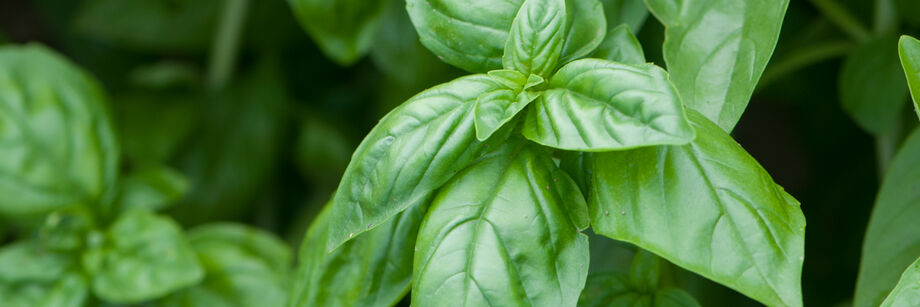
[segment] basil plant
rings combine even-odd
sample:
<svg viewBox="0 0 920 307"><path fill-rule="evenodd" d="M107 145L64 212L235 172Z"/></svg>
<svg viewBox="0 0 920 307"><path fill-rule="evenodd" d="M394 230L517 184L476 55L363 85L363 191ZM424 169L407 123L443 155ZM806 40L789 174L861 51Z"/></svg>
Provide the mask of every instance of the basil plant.
<svg viewBox="0 0 920 307"><path fill-rule="evenodd" d="M788 1L718 0L682 1L604 1L609 4L650 10L666 28L662 52L668 69L646 62L642 48L627 25L609 24L602 2L595 0L408 0L405 5L422 44L445 62L474 73L423 91L385 115L358 147L332 199L308 231L300 252L300 263L289 302L293 306L381 306L396 304L411 288L411 303L420 306L573 306L578 304L589 274L589 231L642 248L630 276L614 276L606 298L583 298L583 304L596 299L603 304L634 303L643 306L694 306L697 302L682 290L660 288L652 260L655 255L771 306L802 306L800 279L804 255L804 217L798 203L728 134L738 121L775 46ZM357 7L378 5L378 1L335 1L341 12L367 12ZM299 10L325 1L291 0ZM310 33L324 33L316 20Z"/></svg>

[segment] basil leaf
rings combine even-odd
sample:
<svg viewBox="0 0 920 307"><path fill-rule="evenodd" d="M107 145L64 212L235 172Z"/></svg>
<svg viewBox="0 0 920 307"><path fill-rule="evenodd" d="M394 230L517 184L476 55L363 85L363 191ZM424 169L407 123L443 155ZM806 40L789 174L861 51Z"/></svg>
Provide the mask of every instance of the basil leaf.
<svg viewBox="0 0 920 307"><path fill-rule="evenodd" d="M620 152L597 153L592 155L592 178L589 207L595 232L615 239L629 242L651 251L680 266L727 286L768 305L801 306L800 275L803 261L805 220L798 202L772 181L767 172L720 128L695 111L689 111L689 118L697 132L697 138L688 145L652 147Z"/></svg>
<svg viewBox="0 0 920 307"><path fill-rule="evenodd" d="M82 34L138 50L169 53L195 53L207 50L216 31L219 8L222 1L191 1L187 0L171 1L133 1L129 2L118 0L91 0L83 2L76 14L74 28Z"/></svg>
<svg viewBox="0 0 920 307"><path fill-rule="evenodd" d="M543 85L545 81L537 75L531 74L529 78L520 72L513 70L497 70L488 72L489 76L506 87L506 89L501 89L484 94L477 98L474 111L475 115L474 123L478 140L482 141L486 140L515 116L520 111L539 96L539 92L533 92L528 89L534 87Z"/></svg>
<svg viewBox="0 0 920 307"><path fill-rule="evenodd" d="M691 1L681 0L646 0L647 7L666 27L663 55L672 79L687 106L698 111L727 131L731 131L745 110L754 89L775 47L789 0L762 1L714 0Z"/></svg>
<svg viewBox="0 0 920 307"><path fill-rule="evenodd" d="M38 241L42 247L50 251L63 252L73 252L81 250L86 246L86 236L95 227L92 215L89 208L81 206L64 209L53 212L48 215L38 232Z"/></svg>
<svg viewBox="0 0 920 307"><path fill-rule="evenodd" d="M504 68L510 70L516 70L526 75L534 74L541 76L546 76L555 70L563 47L565 33L566 13L564 0L525 0L512 22L510 33L505 45L502 60Z"/></svg>
<svg viewBox="0 0 920 307"><path fill-rule="evenodd" d="M329 231L336 221L331 218L331 207L327 205L310 227L302 244L299 256L300 264L294 280L289 306L391 306L398 302L408 291L412 275L412 260L416 236L424 214L427 203L422 203L397 214L394 218L358 237L347 242L331 253L327 253L324 247L329 239Z"/></svg>
<svg viewBox="0 0 920 307"><path fill-rule="evenodd" d="M678 94L664 70L651 64L630 65L595 59L583 59L567 64L550 80L549 87L527 113L523 133L528 139L543 145L567 150L600 151L618 150L645 146L667 144L685 144L694 138L694 133L687 120Z"/></svg>
<svg viewBox="0 0 920 307"><path fill-rule="evenodd" d="M620 63L637 65L646 63L644 52L638 40L630 30L629 25L623 24L607 32L607 36L592 56L592 57Z"/></svg>
<svg viewBox="0 0 920 307"><path fill-rule="evenodd" d="M920 288L920 258L919 258L906 269L902 275L900 280L897 285L891 293L882 303L879 307L913 306L917 306L920 305L920 291L917 290Z"/></svg>
<svg viewBox="0 0 920 307"><path fill-rule="evenodd" d="M920 129L915 129L902 146L892 163L882 183L869 223L865 238L855 294L854 306L877 306L896 283L899 275L920 253L920 218L920 172L916 172L920 167Z"/></svg>
<svg viewBox="0 0 920 307"><path fill-rule="evenodd" d="M699 306L701 305L688 293L680 289L659 287L660 259L648 251L641 250L634 256L631 271L629 275L619 272L593 273L589 275L585 291L582 292L578 305L586 307L619 306L654 306L658 307Z"/></svg>
<svg viewBox="0 0 920 307"><path fill-rule="evenodd" d="M197 104L203 97L194 94L178 93L168 93L161 91L137 91L117 96L112 100L118 102L113 105L115 112L120 144L126 159L130 161L131 165L155 165L165 163L175 156L192 132L200 111Z"/></svg>
<svg viewBox="0 0 920 307"><path fill-rule="evenodd" d="M470 72L484 72L502 68L502 58L513 20L525 0L407 0L407 10L423 45L445 62ZM598 0L566 0L566 38L560 58L561 63L586 55L596 47L604 37L605 23Z"/></svg>
<svg viewBox="0 0 920 307"><path fill-rule="evenodd" d="M382 16L386 6L387 1L383 0L287 0L300 23L316 42L325 55L341 65L351 65L368 52L374 40Z"/></svg>
<svg viewBox="0 0 920 307"><path fill-rule="evenodd" d="M920 41L914 38L907 36L902 36L899 42L899 52L900 58L913 99L915 110L920 117Z"/></svg>
<svg viewBox="0 0 920 307"><path fill-rule="evenodd" d="M584 200L574 182L556 167L550 155L533 146L512 144L463 171L442 188L435 197L419 232L413 278L412 303L428 307L445 302L461 302L465 305L518 306L573 306L576 302L587 277L589 256L587 236L579 231L588 227Z"/></svg>
<svg viewBox="0 0 920 307"><path fill-rule="evenodd" d="M885 134L896 128L895 124L901 113L907 93L907 88L897 55L895 37L885 36L876 38L864 43L853 51L844 63L839 78L839 93L845 110L862 128L874 134Z"/></svg>
<svg viewBox="0 0 920 307"><path fill-rule="evenodd" d="M136 303L160 297L168 293L196 284L202 280L204 273L195 256L194 252L185 240L179 226L169 218L158 216L145 211L137 210L122 214L105 233L106 241L103 246L91 249L84 253L83 260L84 269L93 276L92 287L94 294L105 301L113 303Z"/></svg>
<svg viewBox="0 0 920 307"><path fill-rule="evenodd" d="M648 16L649 12L643 0L600 0L604 8L608 28L617 27L625 23L631 29L636 32L640 31L645 23Z"/></svg>
<svg viewBox="0 0 920 307"><path fill-rule="evenodd" d="M180 173L170 168L163 166L148 166L133 171L121 179L116 201L121 211L127 211L137 209L153 211L161 210L183 197L188 190L189 186L187 179Z"/></svg>
<svg viewBox="0 0 920 307"><path fill-rule="evenodd" d="M69 256L44 250L37 242L29 241L23 241L4 246L0 251L0 305L4 306L19 307L44 306L48 307L83 306L86 300L88 292L87 283L81 275L74 271L74 264Z"/></svg>
<svg viewBox="0 0 920 307"><path fill-rule="evenodd" d="M374 64L387 77L393 79L397 84L407 87L405 95L396 99L395 103L401 103L409 96L433 85L460 75L459 70L441 61L419 42L419 38L406 10L406 1L389 1L381 21L380 29L369 53ZM392 106L385 110L390 111Z"/></svg>
<svg viewBox="0 0 920 307"><path fill-rule="evenodd" d="M501 89L501 85L486 75L474 75L457 79L422 92L412 98L383 118L358 147L344 175L332 204L330 218L336 222L330 230L326 248L331 251L345 241L386 221L398 213L421 202L456 173L486 152L489 145L476 139L475 134L473 109L477 98L483 94ZM501 142L504 138L500 136L488 142Z"/></svg>
<svg viewBox="0 0 920 307"><path fill-rule="evenodd" d="M53 210L68 206L94 204L112 186L116 178L119 152L109 119L105 97L97 83L88 75L57 54L39 45L0 47L0 179L0 214L23 219L41 217Z"/></svg>
<svg viewBox="0 0 920 307"><path fill-rule="evenodd" d="M195 306L207 302L208 306L239 306L243 307L270 306L285 306L287 295L286 275L291 264L291 251L286 245L271 233L243 225L228 223L217 223L198 227L188 232L188 239L204 268L206 276L202 283L171 295L158 304L162 306Z"/></svg>

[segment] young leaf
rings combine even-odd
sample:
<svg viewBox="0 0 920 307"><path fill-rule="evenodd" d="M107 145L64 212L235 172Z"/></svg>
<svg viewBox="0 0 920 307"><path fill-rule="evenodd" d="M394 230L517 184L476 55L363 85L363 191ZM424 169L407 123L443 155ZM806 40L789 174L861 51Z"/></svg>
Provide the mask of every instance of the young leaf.
<svg viewBox="0 0 920 307"><path fill-rule="evenodd" d="M330 218L331 208L328 204L312 224L301 246L299 257L300 262L290 295L290 306L392 306L407 293L412 276L412 263L415 241L427 204L423 202L404 211L392 219L362 235L347 242L331 253L326 252L329 230L335 221Z"/></svg>
<svg viewBox="0 0 920 307"><path fill-rule="evenodd" d="M0 179L0 214L24 218L41 216L61 207L81 204L88 205L98 200L115 182L119 153L108 115L106 101L98 85L91 77L48 49L38 45L0 47Z"/></svg>
<svg viewBox="0 0 920 307"><path fill-rule="evenodd" d="M894 129L898 118L900 117L907 93L907 89L897 54L895 38L888 35L870 40L854 50L843 64L839 79L839 91L844 110L864 129L871 133L878 135L887 133Z"/></svg>
<svg viewBox="0 0 920 307"><path fill-rule="evenodd" d="M83 276L76 271L72 260L69 256L44 250L37 242L29 241L21 241L3 247L0 251L0 306L25 307L36 306L75 307L84 306L88 293L88 286Z"/></svg>
<svg viewBox="0 0 920 307"><path fill-rule="evenodd" d="M644 52L638 40L633 34L627 24L623 24L607 32L607 36L592 56L594 58L604 59L610 61L637 65L646 63Z"/></svg>
<svg viewBox="0 0 920 307"><path fill-rule="evenodd" d="M170 219L139 210L135 210L121 215L106 232L104 245L87 250L83 257L83 268L93 277L92 288L95 295L108 302L115 303L136 303L160 297L168 293L196 284L202 280L204 273L193 251L184 238L179 225Z"/></svg>
<svg viewBox="0 0 920 307"><path fill-rule="evenodd" d="M915 262L908 267L903 273L900 280L888 296L879 307L899 307L920 306L920 257Z"/></svg>
<svg viewBox="0 0 920 307"><path fill-rule="evenodd" d="M444 61L450 64L468 71L481 73L501 68L503 54L513 21L525 0L407 0L407 10L423 45ZM596 48L603 38L606 31L603 13L597 0L566 0L565 40L560 58L561 63L586 55Z"/></svg>
<svg viewBox="0 0 920 307"><path fill-rule="evenodd" d="M915 110L920 117L920 41L914 38L907 36L902 36L899 43L899 52L900 58L908 83L913 99Z"/></svg>
<svg viewBox="0 0 920 307"><path fill-rule="evenodd" d="M517 92L509 89L502 89L482 95L477 99L475 109L475 126L477 139L481 141L485 141L494 133L508 122L520 111L530 103L537 98L539 94L526 91Z"/></svg>
<svg viewBox="0 0 920 307"><path fill-rule="evenodd" d="M905 141L892 163L883 181L873 210L865 237L854 301L854 306L860 307L877 306L896 283L899 275L920 253L920 210L920 172L916 171L920 168L920 129L915 129L909 138Z"/></svg>
<svg viewBox="0 0 920 307"><path fill-rule="evenodd" d="M287 0L301 24L327 56L341 65L351 65L363 56L370 48L377 32L381 17L388 1L382 0Z"/></svg>
<svg viewBox="0 0 920 307"><path fill-rule="evenodd" d="M667 144L685 144L693 139L694 133L687 120L679 96L664 70L651 64L629 65L595 59L583 59L567 64L550 79L549 87L527 113L523 134L532 141L551 147L570 150L595 151L619 150L644 146Z"/></svg>
<svg viewBox="0 0 920 307"><path fill-rule="evenodd" d="M684 0L646 0L649 9L666 27L663 51L668 70L686 105L698 111L727 131L731 131L741 116L764 69L774 50L789 0L761 1L715 0L688 1Z"/></svg>
<svg viewBox="0 0 920 307"><path fill-rule="evenodd" d="M510 70L516 70L526 75L534 74L540 76L547 76L555 70L562 50L565 34L566 13L564 0L525 0L514 19L505 46L502 60L504 68Z"/></svg>
<svg viewBox="0 0 920 307"><path fill-rule="evenodd" d="M330 251L345 241L390 219L398 213L423 201L436 189L488 149L489 145L476 139L474 124L474 108L477 97L501 89L502 85L485 75L475 75L460 78L425 91L413 97L383 118L358 147L344 175L333 201L329 214L336 223L330 226L326 249ZM503 142L503 136L494 137L490 142Z"/></svg>
<svg viewBox="0 0 920 307"><path fill-rule="evenodd" d="M243 225L228 223L217 223L198 227L188 232L188 240L198 256L206 273L205 279L199 284L172 294L156 305L163 306L233 306L248 307L271 306L285 306L287 298L287 275L290 270L292 254L289 248L271 233Z"/></svg>
<svg viewBox="0 0 920 307"><path fill-rule="evenodd" d="M651 147L633 150L593 154L590 163L593 171L589 205L594 232L619 240L630 242L655 253L682 267L718 282L771 306L801 306L800 277L804 251L804 233L805 221L798 202L772 181L767 172L720 128L695 111L689 111L689 118L697 132L697 138L688 145Z"/></svg>
<svg viewBox="0 0 920 307"><path fill-rule="evenodd" d="M636 32L640 31L645 23L649 13L648 9L643 0L599 0L603 4L608 28L617 27L625 23L631 29Z"/></svg>
<svg viewBox="0 0 920 307"><path fill-rule="evenodd" d="M551 156L534 146L513 142L501 151L490 155L464 171L443 187L435 197L419 233L414 265L412 302L424 307L453 302L466 306L574 306L582 289L588 270L588 237L578 231L588 226L584 199L573 181L555 166Z"/></svg>
<svg viewBox="0 0 920 307"><path fill-rule="evenodd" d="M165 208L185 195L188 190L188 181L182 174L170 168L163 166L151 166L138 169L121 178L116 202L122 212L137 209L155 211Z"/></svg>

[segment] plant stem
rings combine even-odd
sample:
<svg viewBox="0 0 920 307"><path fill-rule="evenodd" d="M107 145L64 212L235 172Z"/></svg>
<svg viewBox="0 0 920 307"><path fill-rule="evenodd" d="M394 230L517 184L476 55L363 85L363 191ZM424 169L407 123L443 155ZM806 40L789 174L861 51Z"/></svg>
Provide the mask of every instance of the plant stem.
<svg viewBox="0 0 920 307"><path fill-rule="evenodd" d="M861 42L867 40L870 36L870 31L854 16L838 3L834 0L811 0L812 4L824 15L828 17L833 22L843 31L857 41Z"/></svg>
<svg viewBox="0 0 920 307"><path fill-rule="evenodd" d="M770 84L788 74L808 66L827 60L846 55L854 47L853 44L847 41L832 41L814 44L800 49L790 53L790 55L780 59L773 64L767 67L757 87L757 90L763 89Z"/></svg>
<svg viewBox="0 0 920 307"><path fill-rule="evenodd" d="M207 85L209 89L214 91L222 89L230 79L234 69L241 35L241 31L247 12L248 0L225 0L225 6L219 21L216 34L213 42L209 62L207 81Z"/></svg>
<svg viewBox="0 0 920 307"><path fill-rule="evenodd" d="M891 0L876 0L875 4L874 21L873 29L876 34L884 34L897 32L897 17L895 8Z"/></svg>

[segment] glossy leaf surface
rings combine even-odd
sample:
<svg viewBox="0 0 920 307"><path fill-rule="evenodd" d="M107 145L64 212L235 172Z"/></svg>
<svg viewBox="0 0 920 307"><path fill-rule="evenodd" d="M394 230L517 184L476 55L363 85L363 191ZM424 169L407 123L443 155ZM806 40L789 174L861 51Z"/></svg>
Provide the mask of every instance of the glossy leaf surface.
<svg viewBox="0 0 920 307"><path fill-rule="evenodd" d="M646 0L649 9L666 27L663 51L668 70L686 105L698 111L727 131L731 131L745 110L754 89L775 47L789 0L761 1L715 0Z"/></svg>
<svg viewBox="0 0 920 307"><path fill-rule="evenodd" d="M904 271L898 283L885 300L882 302L881 307L903 307L916 306L920 305L920 259L918 259Z"/></svg>
<svg viewBox="0 0 920 307"><path fill-rule="evenodd" d="M176 292L158 304L162 306L202 306L279 307L285 305L288 293L287 276L290 269L292 257L290 249L279 239L269 232L238 224L226 223L217 223L198 227L188 232L188 240L198 256L206 275L205 279L199 284Z"/></svg>
<svg viewBox="0 0 920 307"><path fill-rule="evenodd" d="M370 48L378 29L381 17L386 7L387 0L287 0L301 24L317 43L326 56L343 65L348 65L352 64L362 57Z"/></svg>
<svg viewBox="0 0 920 307"><path fill-rule="evenodd" d="M903 144L886 174L874 206L865 237L854 301L854 306L860 307L869 306L877 306L894 286L903 270L913 262L920 253L920 215L920 172L916 171L920 168L920 129L916 129Z"/></svg>
<svg viewBox="0 0 920 307"><path fill-rule="evenodd" d="M906 36L900 38L899 47L899 52L900 58L906 77L916 112L920 117L920 41L914 38Z"/></svg>
<svg viewBox="0 0 920 307"><path fill-rule="evenodd" d="M665 144L685 144L693 139L694 133L688 122L679 96L664 70L651 64L629 65L596 59L583 59L568 64L558 71L549 82L549 87L528 112L523 133L530 140L551 147L570 150L595 151L606 151Z"/></svg>
<svg viewBox="0 0 920 307"><path fill-rule="evenodd" d="M896 128L896 123L902 113L907 93L906 83L904 79L904 73L898 60L898 54L894 37L885 36L874 39L863 44L854 50L844 63L839 78L839 90L844 109L861 127L869 132L877 135L887 133Z"/></svg>
<svg viewBox="0 0 920 307"><path fill-rule="evenodd" d="M88 286L82 275L75 268L71 258L67 255L55 253L44 249L35 241L21 241L3 247L0 251L0 305L14 307L30 307L34 306L51 307L76 307L83 306L88 296Z"/></svg>
<svg viewBox="0 0 920 307"><path fill-rule="evenodd" d="M103 300L114 303L135 303L157 298L174 291L200 282L204 276L204 272L199 264L194 252L184 238L179 225L170 219L144 211L136 210L121 215L104 234L105 238L101 246L87 251L82 258L84 269L93 276L92 285L93 293Z"/></svg>
<svg viewBox="0 0 920 307"><path fill-rule="evenodd" d="M449 305L470 306L571 306L575 304L583 287L588 269L588 237L579 231L588 226L584 199L574 182L556 167L549 154L533 146L512 142L502 150L491 154L464 171L443 187L435 197L419 233L414 268L412 302L421 306Z"/></svg>
<svg viewBox="0 0 920 307"><path fill-rule="evenodd" d="M23 217L29 215L38 216L62 207L81 204L92 205L113 185L116 175L119 151L111 127L105 99L98 85L91 77L48 49L38 45L3 47L0 51L0 196L0 215Z"/></svg>
<svg viewBox="0 0 920 307"><path fill-rule="evenodd" d="M589 204L594 232L616 239L629 242L651 251L678 265L736 290L767 305L784 306L802 306L800 277L804 253L804 235L805 219L796 200L775 184L765 170L721 129L697 112L689 111L690 119L698 133L696 139L688 145L655 147L619 152L595 153L591 162L593 172Z"/></svg>
<svg viewBox="0 0 920 307"><path fill-rule="evenodd" d="M502 61L505 69L516 70L526 75L532 74L546 76L554 71L562 51L565 35L566 12L564 0L525 0L513 21L507 41L505 45Z"/></svg>
<svg viewBox="0 0 920 307"><path fill-rule="evenodd" d="M412 275L412 262L416 236L423 217L425 204L414 206L379 226L345 243L332 253L328 253L324 247L329 239L329 228L335 221L330 218L331 207L327 206L311 225L303 242L299 255L300 264L294 279L289 306L391 306L400 300L408 290Z"/></svg>
<svg viewBox="0 0 920 307"><path fill-rule="evenodd" d="M423 44L445 62L471 72L484 72L502 68L502 59L513 21L525 0L407 0L407 10ZM603 12L597 0L566 0L565 41L561 57L563 63L588 54L600 43L606 30Z"/></svg>
<svg viewBox="0 0 920 307"><path fill-rule="evenodd" d="M630 30L629 25L623 24L607 32L607 36L592 56L592 57L620 63L637 65L646 63L644 52L638 40Z"/></svg>
<svg viewBox="0 0 920 307"><path fill-rule="evenodd" d="M357 148L339 186L329 213L331 220L338 221L330 226L326 249L332 250L343 242L388 220L403 210L418 204L468 164L482 155L488 148L487 144L476 139L474 124L474 108L476 99L481 95L501 89L501 85L486 75L475 75L460 78L425 91L413 97L382 119ZM501 142L503 138L496 136L494 142Z"/></svg>

